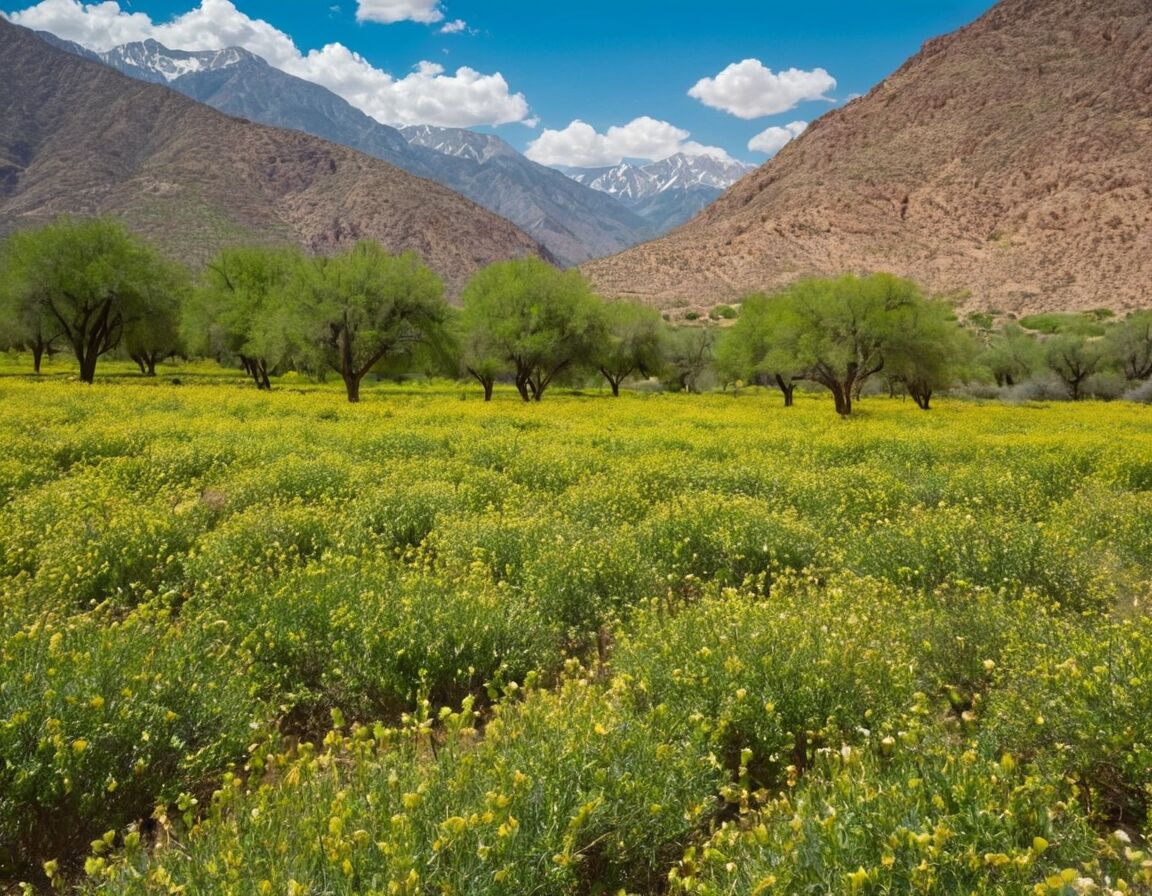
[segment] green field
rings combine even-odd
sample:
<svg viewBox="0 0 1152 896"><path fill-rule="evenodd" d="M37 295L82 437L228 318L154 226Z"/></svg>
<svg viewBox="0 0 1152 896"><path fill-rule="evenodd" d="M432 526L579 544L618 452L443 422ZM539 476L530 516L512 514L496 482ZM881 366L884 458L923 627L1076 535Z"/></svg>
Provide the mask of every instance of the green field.
<svg viewBox="0 0 1152 896"><path fill-rule="evenodd" d="M928 414L901 400L866 398L847 421L808 394L786 411L777 392L702 395L563 393L526 405L509 389L486 405L472 386L373 386L352 406L338 386L285 380L261 394L214 368L166 369L151 383L109 364L93 387L67 381L67 364L54 377L0 379L0 887L132 893L239 894L1060 894L1152 892L1148 813L1152 770L1152 407L1092 402L1013 406L945 401Z"/></svg>

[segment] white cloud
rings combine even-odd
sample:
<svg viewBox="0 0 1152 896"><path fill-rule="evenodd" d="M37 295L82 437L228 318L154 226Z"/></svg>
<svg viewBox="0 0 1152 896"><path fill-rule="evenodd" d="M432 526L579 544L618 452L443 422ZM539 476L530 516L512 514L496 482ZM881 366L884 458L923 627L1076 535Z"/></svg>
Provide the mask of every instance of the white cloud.
<svg viewBox="0 0 1152 896"><path fill-rule="evenodd" d="M753 137L747 144L750 150L764 153L770 156L774 155L792 140L800 135L807 127L807 122L801 121L795 121L784 126L770 127Z"/></svg>
<svg viewBox="0 0 1152 896"><path fill-rule="evenodd" d="M645 116L637 118L623 126L611 126L603 135L583 121L575 120L562 130L546 130L526 148L525 156L541 164L581 167L599 167L619 164L625 157L656 161L678 153L693 155L712 155L726 160L730 158L722 148L705 146L687 139L691 133L666 122Z"/></svg>
<svg viewBox="0 0 1152 896"><path fill-rule="evenodd" d="M501 73L483 74L468 67L460 67L450 76L440 64L422 61L410 75L398 80L374 67L358 54L339 44L330 44L319 50L312 50L302 62L309 75L300 75L327 87L378 120L398 125L426 123L449 127L467 127L479 124L495 125L524 121L529 116L529 105L521 93L512 94Z"/></svg>
<svg viewBox="0 0 1152 896"><path fill-rule="evenodd" d="M411 21L423 23L434 23L443 20L444 14L439 8L440 0L358 0L357 20L363 22L368 21L389 24L402 21Z"/></svg>
<svg viewBox="0 0 1152 896"><path fill-rule="evenodd" d="M456 19L445 24L439 29L439 33L444 34L452 34L466 32L471 34L471 30L464 19Z"/></svg>
<svg viewBox="0 0 1152 896"><path fill-rule="evenodd" d="M120 44L152 38L173 49L212 50L240 45L281 70L326 87L383 123L399 125L424 123L450 127L504 124L529 120L529 106L522 93L513 93L501 73L484 74L463 66L450 75L439 65L422 61L413 72L400 79L376 67L359 54L338 43L302 53L290 36L262 20L249 18L229 0L201 0L198 6L166 23L155 23L144 13L124 11L115 0L84 4L75 0L43 0L32 7L8 14L12 22L32 28L45 30L96 51L105 51Z"/></svg>
<svg viewBox="0 0 1152 896"><path fill-rule="evenodd" d="M825 95L836 87L836 80L822 68L806 71L791 68L776 74L755 59L747 59L728 66L714 78L702 78L688 91L688 95L711 107L719 109L744 119L752 119L781 113L794 108L804 101L830 99Z"/></svg>

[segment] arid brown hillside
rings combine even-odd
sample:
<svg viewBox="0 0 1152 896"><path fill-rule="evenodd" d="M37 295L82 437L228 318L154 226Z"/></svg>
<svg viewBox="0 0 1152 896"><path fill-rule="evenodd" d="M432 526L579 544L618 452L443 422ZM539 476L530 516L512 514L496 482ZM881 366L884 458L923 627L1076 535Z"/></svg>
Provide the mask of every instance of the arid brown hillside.
<svg viewBox="0 0 1152 896"><path fill-rule="evenodd" d="M662 305L705 305L752 290L774 288L802 275L884 270L915 278L936 292L971 291L967 306L1022 311L1152 306L1152 0L1005 0L973 24L933 42L867 95L818 119L805 134L674 234L584 267L605 294L639 296Z"/></svg>
<svg viewBox="0 0 1152 896"><path fill-rule="evenodd" d="M543 253L536 243L513 225L443 187L356 152L299 132L269 128L224 115L166 88L132 80L108 68L50 47L31 33L0 19L0 231L38 223L64 212L81 215L115 214L163 247L195 264L208 259L223 245L241 242L296 243L321 252L362 238L374 238L393 251L415 250L456 289L477 268L494 260Z"/></svg>

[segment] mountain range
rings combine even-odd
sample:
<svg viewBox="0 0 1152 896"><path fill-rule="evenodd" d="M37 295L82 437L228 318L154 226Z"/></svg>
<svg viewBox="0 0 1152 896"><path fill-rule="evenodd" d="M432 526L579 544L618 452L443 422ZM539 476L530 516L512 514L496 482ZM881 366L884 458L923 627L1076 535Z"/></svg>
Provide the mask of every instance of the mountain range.
<svg viewBox="0 0 1152 896"><path fill-rule="evenodd" d="M709 155L690 156L680 153L660 161L641 166L627 163L601 168L562 168L568 176L582 184L611 195L648 221L657 233L664 233L684 223L720 196L724 191L753 170L754 166Z"/></svg>
<svg viewBox="0 0 1152 896"><path fill-rule="evenodd" d="M78 215L114 214L170 252L194 264L203 263L222 247L235 243L298 244L320 252L372 237L392 251L416 250L456 290L479 267L496 260L533 254L550 257L536 242L509 222L437 183L420 178L380 160L299 131L274 128L227 116L161 85L128 78L105 65L46 45L33 32L0 20L0 231L45 221L65 212Z"/></svg>
<svg viewBox="0 0 1152 896"><path fill-rule="evenodd" d="M650 185L645 196L618 192L603 178L588 184L581 169L568 178L554 169L532 162L500 138L463 129L423 125L397 129L374 120L326 88L278 70L259 57L237 47L216 51L188 51L168 48L154 40L126 44L98 54L42 31L38 33L48 42L89 59L98 60L134 78L164 85L228 114L274 126L302 130L384 160L417 175L436 180L518 225L542 244L563 264L575 264L617 252L656 236L689 219L749 169L737 163L726 166L713 158L677 156L643 169ZM697 177L684 177L684 169L698 169Z"/></svg>
<svg viewBox="0 0 1152 896"><path fill-rule="evenodd" d="M1152 303L1152 9L1150 0L1003 0L973 24L933 41L867 95L824 115L764 166L747 176L689 224L658 240L583 267L602 293L637 296L669 307L732 300L749 291L775 288L801 276L884 270L915 278L934 292L953 294L968 307L1018 312L1147 306Z"/></svg>

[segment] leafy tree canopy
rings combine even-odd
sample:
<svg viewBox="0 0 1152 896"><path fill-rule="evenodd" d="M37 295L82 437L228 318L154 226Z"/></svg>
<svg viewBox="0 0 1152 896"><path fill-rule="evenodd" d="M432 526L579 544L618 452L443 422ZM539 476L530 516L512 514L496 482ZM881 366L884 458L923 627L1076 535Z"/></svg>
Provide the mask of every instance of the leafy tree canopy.
<svg viewBox="0 0 1152 896"><path fill-rule="evenodd" d="M0 282L4 282L2 308L7 330L19 335L20 340L34 345L34 351L42 351L57 338L67 343L78 360L81 380L92 383L98 359L118 346L126 333L169 306L183 279L174 266L115 220L104 218L77 220L64 217L40 229L14 232L7 240L0 261Z"/></svg>

